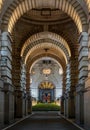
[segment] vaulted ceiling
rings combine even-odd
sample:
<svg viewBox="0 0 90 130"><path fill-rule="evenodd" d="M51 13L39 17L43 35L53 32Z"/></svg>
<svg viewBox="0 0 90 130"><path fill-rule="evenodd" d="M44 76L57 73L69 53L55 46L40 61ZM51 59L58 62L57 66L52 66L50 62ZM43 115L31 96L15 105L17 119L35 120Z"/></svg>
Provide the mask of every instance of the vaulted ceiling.
<svg viewBox="0 0 90 130"><path fill-rule="evenodd" d="M18 53L19 56L22 49L23 45L26 44L27 39L28 39L32 36L41 32L51 32L57 34L63 38L67 43L70 49L71 53L71 54L73 57L77 57L78 55L78 49L79 45L78 40L79 36L82 31L87 31L86 25L87 27L87 18L89 10L90 2L90 0L44 0L7 0L0 0L0 6L1 12L0 16L1 26L2 31L9 31L11 34L14 42L13 45L13 55L17 53ZM39 56L45 55L45 51L42 49L47 47L38 47L38 49L32 53L33 57L34 58ZM58 60L57 51L55 51L55 48L52 50L49 49L48 55L56 56ZM53 55L52 51L54 50L54 55ZM62 56L61 55L60 60L62 59ZM35 45L33 47L37 45L35 43ZM31 58L30 58L28 59L33 59Z"/></svg>

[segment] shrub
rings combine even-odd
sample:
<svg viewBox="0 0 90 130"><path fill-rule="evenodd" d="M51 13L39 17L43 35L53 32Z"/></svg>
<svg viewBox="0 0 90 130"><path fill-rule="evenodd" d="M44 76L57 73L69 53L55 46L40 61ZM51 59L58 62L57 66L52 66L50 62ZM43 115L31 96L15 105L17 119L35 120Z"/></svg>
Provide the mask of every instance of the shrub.
<svg viewBox="0 0 90 130"><path fill-rule="evenodd" d="M33 106L32 105L32 110L35 111L60 111L60 106L59 106L54 103L38 103L37 105Z"/></svg>

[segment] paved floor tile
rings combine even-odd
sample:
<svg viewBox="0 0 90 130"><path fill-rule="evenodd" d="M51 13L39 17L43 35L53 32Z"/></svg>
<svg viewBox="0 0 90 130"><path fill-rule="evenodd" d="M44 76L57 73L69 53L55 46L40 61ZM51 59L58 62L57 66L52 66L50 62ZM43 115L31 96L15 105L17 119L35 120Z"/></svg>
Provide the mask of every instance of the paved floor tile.
<svg viewBox="0 0 90 130"><path fill-rule="evenodd" d="M30 117L21 122L14 126L6 130L81 130L69 122L64 119L59 115L58 114L57 112L39 112L35 113Z"/></svg>

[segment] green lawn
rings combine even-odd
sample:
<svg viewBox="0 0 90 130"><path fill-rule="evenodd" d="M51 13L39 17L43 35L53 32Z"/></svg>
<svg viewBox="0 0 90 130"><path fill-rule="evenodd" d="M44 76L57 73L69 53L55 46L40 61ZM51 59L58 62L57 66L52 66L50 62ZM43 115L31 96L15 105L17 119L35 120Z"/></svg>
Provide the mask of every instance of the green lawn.
<svg viewBox="0 0 90 130"><path fill-rule="evenodd" d="M38 103L37 105L33 106L32 107L32 111L60 111L60 106L59 106L54 103L45 103L47 104L43 103Z"/></svg>

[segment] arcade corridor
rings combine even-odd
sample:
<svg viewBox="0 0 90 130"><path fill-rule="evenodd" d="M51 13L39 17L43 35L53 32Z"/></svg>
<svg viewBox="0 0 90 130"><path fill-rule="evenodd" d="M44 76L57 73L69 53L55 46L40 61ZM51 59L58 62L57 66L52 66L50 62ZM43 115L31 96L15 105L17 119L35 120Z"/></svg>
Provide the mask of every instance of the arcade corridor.
<svg viewBox="0 0 90 130"><path fill-rule="evenodd" d="M85 129L81 129L75 126L64 119L56 112L35 112L37 113L33 113L32 116L31 116L19 123L14 126L13 126L9 128L4 130L83 130Z"/></svg>
<svg viewBox="0 0 90 130"><path fill-rule="evenodd" d="M74 119L76 123L83 127L87 130L90 130L90 0L0 0L0 129L1 129L15 121L16 119L20 119L24 117L30 116L32 113L32 106L39 103L44 103L46 104L59 102L60 113L67 119ZM15 130L23 129L26 130L26 127L33 130L38 128L44 130L49 129L56 130L54 129L73 130L79 130L77 128L58 116L56 113L51 113L47 114L43 113L39 115L36 113L31 117L20 123L15 126ZM49 120L50 116L53 118ZM45 120L47 125L44 124ZM10 128L13 130L14 127Z"/></svg>

